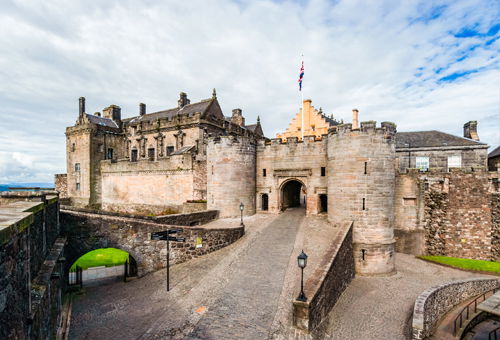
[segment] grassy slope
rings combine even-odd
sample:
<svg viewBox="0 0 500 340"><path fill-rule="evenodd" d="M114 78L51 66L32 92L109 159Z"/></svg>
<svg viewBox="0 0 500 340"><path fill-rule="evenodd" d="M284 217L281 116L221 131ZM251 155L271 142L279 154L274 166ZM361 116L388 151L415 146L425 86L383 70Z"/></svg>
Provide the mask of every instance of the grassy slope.
<svg viewBox="0 0 500 340"><path fill-rule="evenodd" d="M87 253L79 258L72 266L70 270L73 271L77 265L85 269L90 267L105 266L109 267L113 266L120 265L126 262L128 258L128 253L119 249L113 248L102 248Z"/></svg>
<svg viewBox="0 0 500 340"><path fill-rule="evenodd" d="M500 273L500 262L496 262L479 260L466 259L449 257L441 256L420 256L420 258L431 261L469 270L485 271L490 272Z"/></svg>

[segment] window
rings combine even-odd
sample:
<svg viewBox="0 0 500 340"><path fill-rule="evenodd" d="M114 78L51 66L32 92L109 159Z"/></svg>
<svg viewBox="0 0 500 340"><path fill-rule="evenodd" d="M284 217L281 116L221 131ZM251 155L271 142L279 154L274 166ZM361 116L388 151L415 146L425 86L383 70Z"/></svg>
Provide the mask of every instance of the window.
<svg viewBox="0 0 500 340"><path fill-rule="evenodd" d="M429 168L429 157L416 157L416 168L420 169L422 171L427 171Z"/></svg>
<svg viewBox="0 0 500 340"><path fill-rule="evenodd" d="M321 175L322 177L326 176L326 168L325 167L321 167Z"/></svg>
<svg viewBox="0 0 500 340"><path fill-rule="evenodd" d="M166 149L166 155L171 155L174 151L174 146L167 146Z"/></svg>
<svg viewBox="0 0 500 340"><path fill-rule="evenodd" d="M362 200L362 210L366 210L366 201L364 197Z"/></svg>
<svg viewBox="0 0 500 340"><path fill-rule="evenodd" d="M79 172L80 170L80 163L75 163L75 172Z"/></svg>
<svg viewBox="0 0 500 340"><path fill-rule="evenodd" d="M263 169L263 177L266 177L267 173L266 174L266 169Z"/></svg>
<svg viewBox="0 0 500 340"><path fill-rule="evenodd" d="M76 183L76 191L80 191L80 183Z"/></svg>
<svg viewBox="0 0 500 340"><path fill-rule="evenodd" d="M107 155L106 159L113 159L113 150L112 148L108 148L107 151Z"/></svg>
<svg viewBox="0 0 500 340"><path fill-rule="evenodd" d="M455 155L451 156L448 156L448 160L447 165L448 163L448 169L451 168L460 168L461 166L461 155Z"/></svg>
<svg viewBox="0 0 500 340"><path fill-rule="evenodd" d="M367 162L364 162L364 173L366 176L367 172Z"/></svg>
<svg viewBox="0 0 500 340"><path fill-rule="evenodd" d="M138 150L136 149L132 149L131 152L131 161L133 162L137 162L138 156Z"/></svg>
<svg viewBox="0 0 500 340"><path fill-rule="evenodd" d="M297 131L301 131L301 127L299 127L298 126Z"/></svg>
<svg viewBox="0 0 500 340"><path fill-rule="evenodd" d="M313 131L315 131L315 125L311 125L312 132Z"/></svg>
<svg viewBox="0 0 500 340"><path fill-rule="evenodd" d="M154 161L155 159L155 149L153 148L148 148L148 158L150 161Z"/></svg>
<svg viewBox="0 0 500 340"><path fill-rule="evenodd" d="M75 143L72 143L71 148L71 152L74 152L75 150Z"/></svg>

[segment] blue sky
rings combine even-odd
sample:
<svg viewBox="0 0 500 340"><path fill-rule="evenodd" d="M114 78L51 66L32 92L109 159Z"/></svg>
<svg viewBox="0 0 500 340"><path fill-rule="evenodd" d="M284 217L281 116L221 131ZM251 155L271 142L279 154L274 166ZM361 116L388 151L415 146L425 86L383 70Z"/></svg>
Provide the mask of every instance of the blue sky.
<svg viewBox="0 0 500 340"><path fill-rule="evenodd" d="M478 120L479 138L493 146L500 144L500 76L499 67L500 7L496 1L320 1L234 1L224 0L158 1L108 0L104 1L50 0L39 2L24 0L0 2L0 118L2 130L0 137L0 183L51 181L54 173L65 173L65 127L74 124L77 117L78 97L86 96L88 113L99 111L111 104L121 105L124 117L137 115L139 102L146 102L149 111L175 107L179 91L185 91L193 102L211 96L212 88L217 88L218 97L226 116L235 108L241 108L249 124L259 115L268 138L285 129L300 106L297 78L302 53L305 59L304 95L325 112L349 122L352 108L359 108L361 120L394 121L399 131L438 130L462 136L462 125L469 120Z"/></svg>

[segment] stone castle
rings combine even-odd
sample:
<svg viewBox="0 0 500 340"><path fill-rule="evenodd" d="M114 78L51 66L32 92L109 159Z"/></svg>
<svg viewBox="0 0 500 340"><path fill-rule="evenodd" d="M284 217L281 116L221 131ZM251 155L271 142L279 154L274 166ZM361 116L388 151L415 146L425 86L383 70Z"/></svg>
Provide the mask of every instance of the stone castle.
<svg viewBox="0 0 500 340"><path fill-rule="evenodd" d="M464 136L460 137L437 131L397 132L395 124L390 122L359 121L359 111L354 109L352 123L340 122L313 107L311 100L306 100L286 131L271 140L265 137L258 118L256 124L247 125L241 109L234 109L230 118L223 115L214 89L212 98L193 103L181 92L177 107L147 114L145 104L139 104L139 115L131 118L122 118L120 106L112 105L94 114L86 114L85 99L81 97L76 125L66 128L67 174L56 176L56 188L72 206L144 214L160 214L209 209L217 209L221 217L235 217L240 215L239 204L244 203L244 214L277 213L289 207L303 206L308 214L326 214L334 226L354 220L353 236L356 273L369 275L388 274L394 272L394 252L442 254L485 259L499 259L500 255L497 210L498 173L487 172L487 144L480 142L475 120L464 124ZM303 113L304 131L300 131Z"/></svg>

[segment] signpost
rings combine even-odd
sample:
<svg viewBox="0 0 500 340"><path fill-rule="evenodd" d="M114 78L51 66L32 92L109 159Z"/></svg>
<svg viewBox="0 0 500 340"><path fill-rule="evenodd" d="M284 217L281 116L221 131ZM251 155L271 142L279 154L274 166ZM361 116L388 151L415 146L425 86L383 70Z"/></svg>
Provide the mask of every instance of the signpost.
<svg viewBox="0 0 500 340"><path fill-rule="evenodd" d="M183 232L183 228L175 228L173 229L169 229L169 230L151 233L151 240L166 241L167 241L167 291L169 291L169 272L170 262L169 264L170 258L170 247L169 245L170 241L179 242L185 242L185 238L181 237L179 237L173 236L178 233Z"/></svg>

